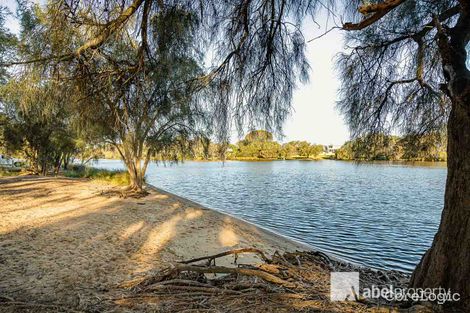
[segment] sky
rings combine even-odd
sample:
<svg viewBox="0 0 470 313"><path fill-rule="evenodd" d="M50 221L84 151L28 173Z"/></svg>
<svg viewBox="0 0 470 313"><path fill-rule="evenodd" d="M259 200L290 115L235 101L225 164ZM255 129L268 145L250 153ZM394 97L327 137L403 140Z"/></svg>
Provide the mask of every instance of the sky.
<svg viewBox="0 0 470 313"><path fill-rule="evenodd" d="M293 103L294 112L284 126L284 142L294 140L306 140L313 143L322 144L331 144L338 145L342 144L349 139L349 131L340 114L335 107L338 96L338 90L340 82L337 71L335 69L335 57L339 52L343 51L343 35L341 30L334 30L322 37L307 43L307 57L311 67L310 78L309 83L302 85L294 92ZM314 38L321 35L333 25L327 25L326 21L319 20L320 27L312 22L304 25L304 35L307 40Z"/></svg>
<svg viewBox="0 0 470 313"><path fill-rule="evenodd" d="M277 140L284 142L295 140L305 140L312 143L340 145L349 139L348 129L341 116L335 108L336 101L338 97L337 92L339 85L339 78L334 67L334 61L335 55L343 50L343 36L341 30L333 30L326 35L307 44L307 49L306 53L311 69L309 82L300 86L294 92L292 105L293 112L284 125L284 137ZM308 22L303 27L306 41L321 35L333 25L320 16L318 23ZM18 21L10 17L5 25L13 32L17 33L19 29ZM16 9L16 0L6 0L1 0L2 4L7 6L13 13ZM231 141L236 141L238 136L234 135Z"/></svg>

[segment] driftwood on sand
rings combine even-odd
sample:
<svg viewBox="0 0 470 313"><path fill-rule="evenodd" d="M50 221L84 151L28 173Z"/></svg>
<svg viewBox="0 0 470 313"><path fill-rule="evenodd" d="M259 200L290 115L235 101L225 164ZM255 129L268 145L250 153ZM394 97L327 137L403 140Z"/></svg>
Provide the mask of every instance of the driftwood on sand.
<svg viewBox="0 0 470 313"><path fill-rule="evenodd" d="M397 312L402 310L398 307L394 308L393 303L375 302L358 298L356 302L329 302L329 272L334 271L360 271L362 286L375 285L393 285L401 288L407 284L409 277L402 273L394 271L377 271L356 266L335 260L320 252L275 253L269 259L263 251L252 248L245 248L226 251L218 254L206 256L171 264L163 270L120 285L128 291L112 299L116 304L135 310L145 310L145 304L157 303L161 312L283 312L308 311L317 312L383 312ZM262 262L256 265L237 264L237 255L244 253L257 254ZM216 259L233 256L234 260L231 267L216 265ZM410 303L404 312L421 312L421 310L409 309Z"/></svg>
<svg viewBox="0 0 470 313"><path fill-rule="evenodd" d="M329 297L329 280L331 271L360 271L362 288L371 285L405 287L410 276L396 271L378 271L353 265L333 259L323 253L314 251L286 253L275 252L270 258L263 251L253 248L241 248L170 264L163 269L133 280L124 282L99 301L99 312L276 312L322 312L326 313L341 312L433 312L430 307L420 306L409 303L395 304L380 300L373 302L358 297L352 302L330 302ZM1 302L13 312L21 311L30 312L76 312L58 304L45 305L34 303L16 302L0 298ZM252 253L259 257L260 264L237 264L238 254ZM233 263L229 266L216 265L218 259L233 257ZM98 307L89 305L90 309Z"/></svg>

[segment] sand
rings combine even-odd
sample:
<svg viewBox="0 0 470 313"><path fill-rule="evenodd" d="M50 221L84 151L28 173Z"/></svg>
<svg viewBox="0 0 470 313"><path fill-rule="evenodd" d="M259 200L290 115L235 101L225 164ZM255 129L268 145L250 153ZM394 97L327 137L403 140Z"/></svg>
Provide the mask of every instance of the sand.
<svg viewBox="0 0 470 313"><path fill-rule="evenodd" d="M2 300L42 303L62 303L70 307L86 307L90 303L98 304L100 299L124 282L137 278L162 268L171 262L217 253L234 248L255 247L272 254L276 250L283 251L305 250L307 247L238 219L204 207L195 203L157 189L150 189L150 195L142 199L123 198L108 195L106 191L114 187L89 180L30 176L0 178L0 311ZM241 255L238 262L257 263L256 257ZM232 258L226 258L220 265L230 265Z"/></svg>

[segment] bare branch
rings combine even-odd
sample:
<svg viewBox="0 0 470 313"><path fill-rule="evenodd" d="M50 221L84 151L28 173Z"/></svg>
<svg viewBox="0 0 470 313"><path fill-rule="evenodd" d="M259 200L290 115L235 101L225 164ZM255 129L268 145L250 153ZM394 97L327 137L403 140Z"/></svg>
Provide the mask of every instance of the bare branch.
<svg viewBox="0 0 470 313"><path fill-rule="evenodd" d="M386 47L399 42L406 40L412 39L416 41L422 38L436 26L434 19L433 20L422 26L421 30L415 33L403 35L381 43L380 44L370 45L356 47L353 49L360 50L371 48L379 48ZM443 22L456 15L460 13L460 4L445 11L436 17L439 22Z"/></svg>
<svg viewBox="0 0 470 313"><path fill-rule="evenodd" d="M365 5L361 5L358 9L358 10L361 14L365 14L374 13L381 11L388 10L392 9L404 2L406 0L385 0L384 2L378 3L374 3Z"/></svg>
<svg viewBox="0 0 470 313"><path fill-rule="evenodd" d="M417 57L416 78L418 82L422 87L426 88L434 94L439 96L439 92L433 89L428 83L424 81L423 73L424 69L424 62L425 48L424 43L422 37L416 37L415 40L418 45Z"/></svg>
<svg viewBox="0 0 470 313"><path fill-rule="evenodd" d="M363 14L374 13L365 17L360 23L346 23L343 25L343 29L348 30L360 30L365 28L369 26L379 20L388 13L401 4L407 0L388 0L377 4L372 4L359 7L358 11Z"/></svg>
<svg viewBox="0 0 470 313"><path fill-rule="evenodd" d="M180 262L180 263L185 264L195 263L196 262L206 260L211 260L229 255L235 254L236 255L244 253L251 253L258 254L266 263L270 263L271 262L261 250L254 248L239 248L241 249L236 249L227 251L213 255L196 258Z"/></svg>

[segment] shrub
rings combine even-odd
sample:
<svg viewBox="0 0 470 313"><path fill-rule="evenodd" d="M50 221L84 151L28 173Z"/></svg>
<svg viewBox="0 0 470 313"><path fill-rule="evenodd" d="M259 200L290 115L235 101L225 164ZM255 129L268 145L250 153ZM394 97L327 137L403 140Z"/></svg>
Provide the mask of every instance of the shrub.
<svg viewBox="0 0 470 313"><path fill-rule="evenodd" d="M114 170L100 169L91 167L87 167L80 165L73 165L70 170L64 171L64 176L74 178L87 178L95 180L103 181L117 185L129 185L130 181L128 172L123 170Z"/></svg>
<svg viewBox="0 0 470 313"><path fill-rule="evenodd" d="M0 166L0 177L11 176L15 176L20 174L21 173L21 169L19 168L12 168L4 167Z"/></svg>

